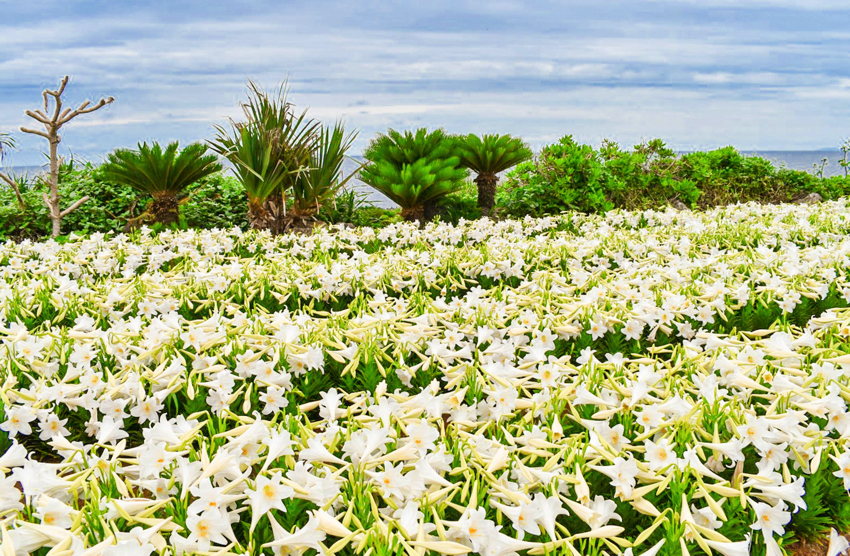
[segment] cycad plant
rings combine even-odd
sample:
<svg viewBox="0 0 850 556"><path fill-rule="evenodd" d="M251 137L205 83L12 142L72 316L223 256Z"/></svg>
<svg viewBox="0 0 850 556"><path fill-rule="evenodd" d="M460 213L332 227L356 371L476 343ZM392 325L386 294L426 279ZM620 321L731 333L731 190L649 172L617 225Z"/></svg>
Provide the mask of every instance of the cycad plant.
<svg viewBox="0 0 850 556"><path fill-rule="evenodd" d="M483 216L490 216L494 205L499 173L533 157L531 149L518 138L514 138L509 135L485 135L481 138L473 133L466 136L460 136L456 138L456 152L460 157L460 164L478 174L474 180L478 188L478 204Z"/></svg>
<svg viewBox="0 0 850 556"><path fill-rule="evenodd" d="M118 149L109 155L107 161L100 168L104 180L118 184L129 186L140 192L151 195L153 200L147 212L155 221L167 225L175 223L179 220L178 208L180 199L184 194L188 187L205 177L221 170L217 157L212 154L206 154L208 147L201 143L194 143L179 151L178 142L169 143L164 150L159 143L155 142L150 146L146 143L139 143L138 150Z"/></svg>
<svg viewBox="0 0 850 556"><path fill-rule="evenodd" d="M368 163L360 172L360 179L388 197L401 207L401 215L405 220L425 223L425 203L433 202L457 189L459 183L468 176L468 172L459 166L460 158L451 153L453 142L440 128L429 133L424 127L414 133L407 131L402 134L392 129L372 140L364 153Z"/></svg>
<svg viewBox="0 0 850 556"><path fill-rule="evenodd" d="M267 93L254 83L249 81L249 101L241 105L246 120L241 122L230 121L230 131L219 125L215 126L218 136L210 143L213 149L231 162L246 191L249 221L252 228L279 231L285 211L286 191L292 188L299 174L307 170L317 141L320 124L306 117L306 110L296 117L293 106L287 99L288 91L285 81L274 94Z"/></svg>
<svg viewBox="0 0 850 556"><path fill-rule="evenodd" d="M346 135L342 122L337 122L333 127L323 126L310 156L309 166L306 171L298 173L294 182L291 196L292 204L286 215L286 227L297 226L305 226L326 204L333 203L338 193L356 173L358 169L343 178L342 167L348 150L357 136L357 132L352 132Z"/></svg>

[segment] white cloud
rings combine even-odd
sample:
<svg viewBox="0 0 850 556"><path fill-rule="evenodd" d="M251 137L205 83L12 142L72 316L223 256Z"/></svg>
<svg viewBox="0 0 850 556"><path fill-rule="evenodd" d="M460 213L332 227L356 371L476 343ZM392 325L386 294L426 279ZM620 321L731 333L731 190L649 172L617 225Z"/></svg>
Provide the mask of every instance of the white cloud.
<svg viewBox="0 0 850 556"><path fill-rule="evenodd" d="M764 8L779 8L793 10L816 11L848 11L848 4L842 0L649 0L653 2L675 4L697 5L701 7L718 7L743 9Z"/></svg>
<svg viewBox="0 0 850 556"><path fill-rule="evenodd" d="M521 135L537 147L570 132L593 143L608 135L630 145L647 136L660 136L677 145L733 143L767 148L821 146L835 142L842 132L840 120L849 116L845 54L850 38L837 16L809 28L792 8L830 10L829 2L756 1L782 25L763 24L757 28L744 19L713 20L717 7L732 7L732 0L664 1L637 8L627 2L611 9L587 2L530 4L506 0L395 7L388 5L366 18L347 4L324 3L310 8L292 6L277 14L275 5L259 15L245 11L214 17L199 9L200 16L178 23L175 16L189 13L174 0L174 12L157 14L155 9L105 16L82 14L75 18L0 21L0 125L7 128L26 123L22 110L40 105L40 87L54 86L65 72L73 76L67 95L70 103L114 94L117 103L100 113L75 120L66 133L68 146L81 146L94 155L147 138L195 140L211 136L211 125L239 115L237 103L244 98L244 82L250 77L269 87L290 75L291 100L325 121L340 118L363 130L354 148L362 148L373 134L391 127L443 126L452 131L506 132ZM37 157L41 145L24 137L20 157Z"/></svg>
<svg viewBox="0 0 850 556"><path fill-rule="evenodd" d="M718 72L712 72L710 73L697 73L693 74L693 80L698 83L707 84L744 84L767 85L778 85L785 81L784 76L774 73L768 72L740 73Z"/></svg>

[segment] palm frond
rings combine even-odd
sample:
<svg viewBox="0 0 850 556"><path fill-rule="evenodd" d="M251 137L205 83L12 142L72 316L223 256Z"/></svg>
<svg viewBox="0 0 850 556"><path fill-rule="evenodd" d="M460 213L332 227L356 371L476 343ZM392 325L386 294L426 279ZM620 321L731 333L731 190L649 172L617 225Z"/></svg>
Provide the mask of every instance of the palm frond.
<svg viewBox="0 0 850 556"><path fill-rule="evenodd" d="M467 177L467 171L459 166L460 157L450 155L453 141L440 129L429 133L424 127L414 132L407 131L402 134L392 129L371 141L364 154L369 163L360 171L360 179L385 195L405 209L415 207L440 198L456 190L458 183Z"/></svg>
<svg viewBox="0 0 850 556"><path fill-rule="evenodd" d="M9 150L16 148L16 142L14 138L8 133L4 132L0 132L0 162L1 164L6 155Z"/></svg>
<svg viewBox="0 0 850 556"><path fill-rule="evenodd" d="M212 149L229 160L234 165L234 171L242 182L250 200L260 204L273 195L291 188L302 173L309 167L321 124L308 118L305 110L299 115L294 115L292 103L288 102L288 89L286 80L274 93L267 93L254 82L248 81L249 99L240 105L246 120L242 122L230 121L230 130L216 124L217 137L209 143Z"/></svg>
<svg viewBox="0 0 850 556"><path fill-rule="evenodd" d="M346 153L357 136L357 132L353 132L346 135L342 122L337 122L333 128L327 127L323 128L310 159L309 168L297 177L293 190L294 202L296 210L299 214L310 214L317 211L323 205L332 200L350 179L356 174L356 170L343 179L342 174L342 166L346 157Z"/></svg>
<svg viewBox="0 0 850 556"><path fill-rule="evenodd" d="M463 137L456 138L456 148L462 165L479 174L497 174L531 158L533 154L530 148L519 139L506 135L484 135L482 139L473 133Z"/></svg>
<svg viewBox="0 0 850 556"><path fill-rule="evenodd" d="M163 150L159 143L154 142L150 147L147 143L138 144L138 150L119 149L110 154L106 163L101 166L101 172L107 181L130 186L139 191L153 196L166 195L178 195L204 177L221 170L221 166L216 156L205 154L208 148L200 143L191 144L181 151L177 142L172 142Z"/></svg>

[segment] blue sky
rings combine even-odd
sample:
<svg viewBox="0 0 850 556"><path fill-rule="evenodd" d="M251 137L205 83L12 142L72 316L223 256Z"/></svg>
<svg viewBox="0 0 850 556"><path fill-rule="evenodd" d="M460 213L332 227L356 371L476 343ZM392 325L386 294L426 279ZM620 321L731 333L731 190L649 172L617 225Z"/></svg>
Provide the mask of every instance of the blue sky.
<svg viewBox="0 0 850 556"><path fill-rule="evenodd" d="M800 149L837 148L850 133L850 6L846 1L728 0L668 0L605 2L438 1L424 2L316 0L308 3L254 0L235 2L184 1L106 2L0 0L0 128L8 132L28 123L23 110L39 107L41 90L70 74L66 98L71 103L113 95L117 102L97 114L78 118L65 129L63 145L85 159L97 161L114 147L130 147L143 140L188 142L213 137L212 125L236 115L249 77L270 89L289 75L290 100L324 122L341 118L361 131L354 150L359 152L373 135L388 128L443 127L451 132L508 133L521 136L536 149L567 134L594 145L606 137L630 146L644 138L661 137L676 149L710 148L731 144L743 149ZM11 156L15 166L42 162L43 140L17 133L21 149Z"/></svg>

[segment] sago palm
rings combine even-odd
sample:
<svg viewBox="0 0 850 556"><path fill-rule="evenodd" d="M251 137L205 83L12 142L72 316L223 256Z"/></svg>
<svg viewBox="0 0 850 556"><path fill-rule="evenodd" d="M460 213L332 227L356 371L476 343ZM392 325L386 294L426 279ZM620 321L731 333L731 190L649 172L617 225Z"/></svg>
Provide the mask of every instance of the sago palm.
<svg viewBox="0 0 850 556"><path fill-rule="evenodd" d="M293 106L287 99L288 90L285 81L275 94L268 94L253 82L249 82L249 101L241 105L246 120L241 122L230 121L230 131L219 125L215 126L218 136L210 143L213 149L231 162L246 191L249 221L252 228L278 231L285 205L285 192L293 186L299 174L309 167L311 154L315 146L320 123L306 118L306 110L297 117L293 111Z"/></svg>
<svg viewBox="0 0 850 556"><path fill-rule="evenodd" d="M101 166L102 175L106 181L129 186L138 191L152 196L153 200L148 211L155 221L168 225L175 223L179 220L178 207L179 199L188 187L205 177L221 170L217 157L212 154L206 154L207 146L200 143L194 143L180 150L177 142L172 142L163 150L159 143L155 142L150 146L146 143L139 143L138 150L118 149L109 155L107 162Z"/></svg>
<svg viewBox="0 0 850 556"><path fill-rule="evenodd" d="M400 206L402 217L408 221L425 222L425 204L436 200L456 190L459 182L467 177L467 171L459 166L460 157L451 155L452 141L442 130L428 131L423 128L414 133L407 131L402 134L390 128L386 135L381 134L371 142L363 154L369 163L360 171L360 179L388 197Z"/></svg>
<svg viewBox="0 0 850 556"><path fill-rule="evenodd" d="M478 188L478 205L481 209L483 216L490 216L494 205L499 173L529 159L533 156L531 149L518 138L514 138L509 135L486 135L479 137L473 134L456 137L456 152L460 157L462 166L471 170L477 174L475 181Z"/></svg>
<svg viewBox="0 0 850 556"><path fill-rule="evenodd" d="M342 122L337 122L333 128L325 126L318 135L318 139L311 154L308 169L298 174L293 186L291 211L287 215L287 227L291 225L305 224L307 220L311 218L324 206L335 199L336 195L355 174L357 170L342 178L342 166L346 157L346 153L357 136L357 132L351 132L346 136Z"/></svg>

